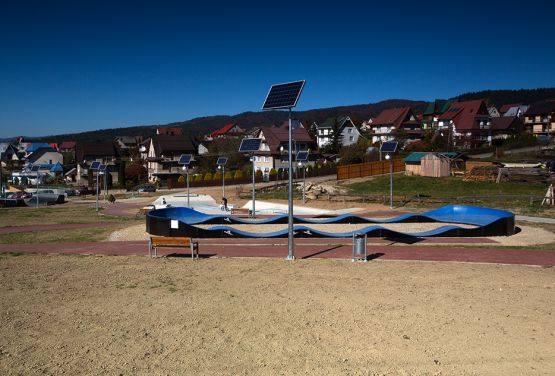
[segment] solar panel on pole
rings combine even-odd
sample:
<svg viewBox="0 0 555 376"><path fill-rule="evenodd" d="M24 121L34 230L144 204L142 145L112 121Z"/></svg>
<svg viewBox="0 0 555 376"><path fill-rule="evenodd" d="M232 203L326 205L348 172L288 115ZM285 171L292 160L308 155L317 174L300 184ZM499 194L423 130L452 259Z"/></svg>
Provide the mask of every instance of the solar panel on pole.
<svg viewBox="0 0 555 376"><path fill-rule="evenodd" d="M397 149L398 143L397 141L387 141L383 143L380 149L380 152L391 153L395 153L396 149Z"/></svg>
<svg viewBox="0 0 555 376"><path fill-rule="evenodd" d="M102 172L106 171L107 166L105 164L101 164L98 169L98 171Z"/></svg>
<svg viewBox="0 0 555 376"><path fill-rule="evenodd" d="M250 152L250 153L258 151L260 147L262 140L261 138L243 138L241 142L239 150L239 152Z"/></svg>
<svg viewBox="0 0 555 376"><path fill-rule="evenodd" d="M219 157L217 160L217 165L220 166L225 166L228 160L228 158L226 157Z"/></svg>
<svg viewBox="0 0 555 376"><path fill-rule="evenodd" d="M308 159L309 153L306 151L299 151L296 156L296 160L299 162L306 162Z"/></svg>
<svg viewBox="0 0 555 376"><path fill-rule="evenodd" d="M302 80L282 84L272 85L264 103L262 109L264 110L285 109L295 107L305 83L306 81Z"/></svg>
<svg viewBox="0 0 555 376"><path fill-rule="evenodd" d="M191 163L192 157L192 155L190 154L182 154L179 159L178 164L187 166Z"/></svg>
<svg viewBox="0 0 555 376"><path fill-rule="evenodd" d="M101 162L97 161L95 161L91 163L90 168L92 170L98 170L101 164Z"/></svg>

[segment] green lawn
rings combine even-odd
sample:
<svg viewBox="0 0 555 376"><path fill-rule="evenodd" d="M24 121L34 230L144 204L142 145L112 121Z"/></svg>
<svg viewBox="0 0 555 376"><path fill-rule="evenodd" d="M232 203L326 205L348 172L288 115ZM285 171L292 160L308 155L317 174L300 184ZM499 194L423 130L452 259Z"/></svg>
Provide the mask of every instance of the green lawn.
<svg viewBox="0 0 555 376"><path fill-rule="evenodd" d="M519 213L535 213L553 210L546 207L541 207L537 197L543 197L547 189L546 185L536 184L503 182L498 184L494 182L483 182L463 181L462 178L454 177L436 178L396 174L393 178L393 193L397 200L404 199L404 195L408 199L420 196L424 197L423 201L412 200L412 204L440 204L440 198L448 202L473 204L511 209ZM346 185L352 195L389 195L390 184L389 176L379 176L365 181ZM535 202L530 206L530 196L535 196ZM516 194L522 197L509 197Z"/></svg>
<svg viewBox="0 0 555 376"><path fill-rule="evenodd" d="M84 204L64 204L62 205L55 205L47 207L34 208L28 207L6 208L0 209L0 227L29 225L40 224L57 224L88 223L133 221L133 218L114 217L99 215L92 206Z"/></svg>

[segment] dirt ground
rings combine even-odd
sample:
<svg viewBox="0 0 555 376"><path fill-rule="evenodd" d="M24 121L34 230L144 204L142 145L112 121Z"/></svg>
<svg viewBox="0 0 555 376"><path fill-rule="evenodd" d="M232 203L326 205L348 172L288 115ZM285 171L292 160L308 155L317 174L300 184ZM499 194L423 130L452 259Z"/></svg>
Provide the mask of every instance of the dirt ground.
<svg viewBox="0 0 555 376"><path fill-rule="evenodd" d="M0 256L0 375L72 374L173 375L274 375L278 374L337 375L555 375L555 268L475 264L377 261L362 263L332 260L299 260L291 262L275 259L206 259L193 262L187 258L165 258L40 255L26 255L15 257Z"/></svg>

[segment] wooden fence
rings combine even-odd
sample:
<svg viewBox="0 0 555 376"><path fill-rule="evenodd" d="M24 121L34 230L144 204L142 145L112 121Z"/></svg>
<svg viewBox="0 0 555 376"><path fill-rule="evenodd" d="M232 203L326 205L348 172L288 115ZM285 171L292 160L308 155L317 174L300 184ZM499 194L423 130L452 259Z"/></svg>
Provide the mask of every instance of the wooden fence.
<svg viewBox="0 0 555 376"><path fill-rule="evenodd" d="M337 180L342 180L361 177L379 175L390 173L390 161L385 160L383 161L368 162L359 164L346 165L337 167ZM393 159L393 172L401 172L405 171L405 164L403 159Z"/></svg>

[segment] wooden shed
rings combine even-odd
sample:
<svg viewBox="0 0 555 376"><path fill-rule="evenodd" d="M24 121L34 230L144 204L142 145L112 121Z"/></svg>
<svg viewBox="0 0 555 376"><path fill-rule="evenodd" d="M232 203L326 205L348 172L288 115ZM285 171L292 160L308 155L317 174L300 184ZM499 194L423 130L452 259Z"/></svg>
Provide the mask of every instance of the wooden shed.
<svg viewBox="0 0 555 376"><path fill-rule="evenodd" d="M406 167L405 168L407 175L416 175L434 177L438 177L449 176L451 173L451 165L453 160L458 154L453 152L447 153L421 152L413 152L406 157L405 160Z"/></svg>
<svg viewBox="0 0 555 376"><path fill-rule="evenodd" d="M421 176L438 177L445 177L450 175L450 158L442 154L436 153L429 153L421 159Z"/></svg>

